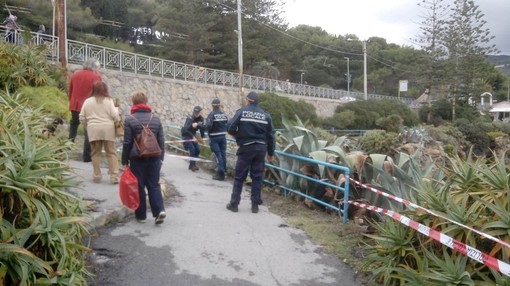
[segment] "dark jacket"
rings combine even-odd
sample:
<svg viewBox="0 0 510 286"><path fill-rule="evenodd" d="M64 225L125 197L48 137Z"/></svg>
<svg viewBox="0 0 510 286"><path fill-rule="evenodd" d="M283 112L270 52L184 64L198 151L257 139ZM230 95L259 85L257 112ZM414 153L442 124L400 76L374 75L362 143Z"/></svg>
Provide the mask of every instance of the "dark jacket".
<svg viewBox="0 0 510 286"><path fill-rule="evenodd" d="M184 125L181 129L181 135L183 139L193 139L196 135L197 130L199 130L202 138L206 137L205 136L204 125L204 118L201 116L195 117L191 115L186 118ZM192 125L194 123L198 123L198 124L197 128L193 128Z"/></svg>
<svg viewBox="0 0 510 286"><path fill-rule="evenodd" d="M165 149L164 142L164 133L162 125L159 117L154 113L150 123L149 120L152 113L146 109L137 109L134 113L125 117L124 124L124 138L122 154L122 160L121 158L122 165L127 165L130 159L138 158L138 152L134 143L134 140L137 135L141 133L142 129L141 124L146 125L149 123L149 126L151 130L155 135L158 141L160 147L162 151L161 155L159 159L162 161L164 160ZM145 159L155 159L153 158L142 158ZM131 117L133 116L136 117L136 119ZM137 119L141 122L136 121Z"/></svg>
<svg viewBox="0 0 510 286"><path fill-rule="evenodd" d="M227 134L226 129L228 118L224 112L220 110L213 110L207 117L206 119L205 128L207 130L209 138L210 137L224 136Z"/></svg>
<svg viewBox="0 0 510 286"><path fill-rule="evenodd" d="M236 111L236 113L232 119L228 123L228 128L227 130L229 134L235 137L237 145L241 148L256 144L261 144L266 145L268 155L273 156L275 147L275 143L271 116L266 112L256 105L250 104Z"/></svg>

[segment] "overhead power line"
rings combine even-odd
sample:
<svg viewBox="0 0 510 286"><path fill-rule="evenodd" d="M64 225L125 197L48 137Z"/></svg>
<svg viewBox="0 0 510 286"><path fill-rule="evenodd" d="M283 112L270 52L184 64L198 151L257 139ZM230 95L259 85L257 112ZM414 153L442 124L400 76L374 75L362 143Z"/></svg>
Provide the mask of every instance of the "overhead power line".
<svg viewBox="0 0 510 286"><path fill-rule="evenodd" d="M298 37L262 22L258 20L254 17L243 12L242 13L243 15L248 16L255 21L269 28L290 38L317 48L333 52L345 55L363 56L363 53L359 52L354 52L351 50L341 50L327 47L307 41ZM368 55L369 58L391 68L397 70L409 73L416 74L416 73L412 71L399 68L394 64L390 64L381 59L376 58ZM216 0L213 0L215 3L232 11L238 10Z"/></svg>

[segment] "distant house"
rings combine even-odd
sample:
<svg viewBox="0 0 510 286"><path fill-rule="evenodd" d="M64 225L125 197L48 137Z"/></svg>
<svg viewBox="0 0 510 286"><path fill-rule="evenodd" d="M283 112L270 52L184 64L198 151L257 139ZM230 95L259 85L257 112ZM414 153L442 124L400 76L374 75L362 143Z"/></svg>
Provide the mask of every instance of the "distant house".
<svg viewBox="0 0 510 286"><path fill-rule="evenodd" d="M493 116L495 122L496 121L500 121L509 122L510 120L510 102L506 101L504 101L492 105L489 111Z"/></svg>

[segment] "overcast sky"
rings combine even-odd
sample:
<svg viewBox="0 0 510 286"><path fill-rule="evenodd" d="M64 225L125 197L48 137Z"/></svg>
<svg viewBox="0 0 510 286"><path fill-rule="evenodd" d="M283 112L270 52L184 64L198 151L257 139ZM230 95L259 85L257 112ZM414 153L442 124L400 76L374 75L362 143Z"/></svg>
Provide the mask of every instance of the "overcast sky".
<svg viewBox="0 0 510 286"><path fill-rule="evenodd" d="M388 42L403 45L412 45L410 39L420 35L419 26L423 19L419 16L424 15L424 10L417 5L422 0L353 0L349 1L343 0L287 0L284 16L291 27L301 24L321 27L329 33L337 35L355 34L362 40L374 36L385 38ZM475 0L481 11L485 14L486 26L496 38L493 41L502 54L510 55L510 0Z"/></svg>

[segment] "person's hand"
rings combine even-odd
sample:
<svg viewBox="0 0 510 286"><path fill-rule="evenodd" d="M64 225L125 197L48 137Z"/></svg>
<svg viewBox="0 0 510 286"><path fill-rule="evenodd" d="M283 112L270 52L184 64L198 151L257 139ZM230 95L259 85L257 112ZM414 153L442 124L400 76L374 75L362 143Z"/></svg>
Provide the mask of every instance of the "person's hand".
<svg viewBox="0 0 510 286"><path fill-rule="evenodd" d="M194 122L196 123L192 123L192 127L195 128L197 128L198 124L199 123Z"/></svg>
<svg viewBox="0 0 510 286"><path fill-rule="evenodd" d="M268 162L272 162L273 160L273 156L271 155L267 155L267 160Z"/></svg>
<svg viewBox="0 0 510 286"><path fill-rule="evenodd" d="M204 142L203 138L199 137L196 137L196 140L199 142L197 143L204 144Z"/></svg>

